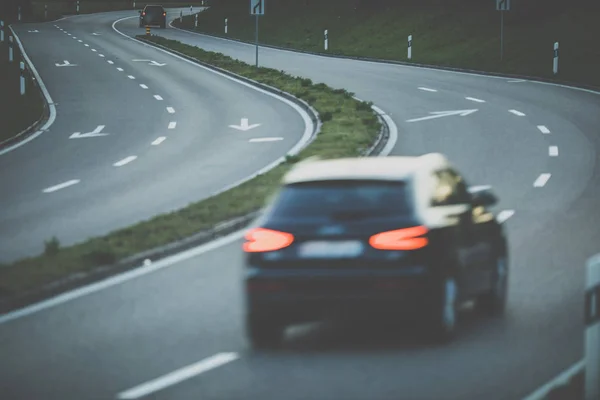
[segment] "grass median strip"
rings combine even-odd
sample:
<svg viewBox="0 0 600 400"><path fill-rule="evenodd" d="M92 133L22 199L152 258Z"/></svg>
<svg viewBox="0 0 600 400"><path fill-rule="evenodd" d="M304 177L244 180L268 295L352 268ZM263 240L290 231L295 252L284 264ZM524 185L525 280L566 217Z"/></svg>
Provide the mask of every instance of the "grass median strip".
<svg viewBox="0 0 600 400"><path fill-rule="evenodd" d="M198 60L271 86L304 100L318 112L322 123L321 129L315 140L296 157L288 157L287 161L274 169L243 184L213 197L194 203L183 209L162 215L101 237L91 239L83 243L64 248L60 248L60 238L49 238L45 254L0 267L0 301L7 301L26 292L33 292L58 280L113 263L132 255L188 237L198 232L212 228L222 222L259 210L278 187L282 177L294 163L309 157L333 158L360 155L374 143L382 127L371 107L371 103L358 101L348 91L330 88L324 84L315 84L311 80L292 76L274 69L258 68L233 59L222 54L211 52L160 37L143 38L185 54Z"/></svg>

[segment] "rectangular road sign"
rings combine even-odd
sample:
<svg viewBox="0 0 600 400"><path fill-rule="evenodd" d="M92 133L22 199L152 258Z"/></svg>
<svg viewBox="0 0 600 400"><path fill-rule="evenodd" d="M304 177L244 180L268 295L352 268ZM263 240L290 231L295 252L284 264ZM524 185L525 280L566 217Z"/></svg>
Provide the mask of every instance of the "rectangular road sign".
<svg viewBox="0 0 600 400"><path fill-rule="evenodd" d="M496 0L496 7L497 11L509 11L510 9L510 0Z"/></svg>
<svg viewBox="0 0 600 400"><path fill-rule="evenodd" d="M250 0L250 14L253 15L264 15L265 7L265 0Z"/></svg>

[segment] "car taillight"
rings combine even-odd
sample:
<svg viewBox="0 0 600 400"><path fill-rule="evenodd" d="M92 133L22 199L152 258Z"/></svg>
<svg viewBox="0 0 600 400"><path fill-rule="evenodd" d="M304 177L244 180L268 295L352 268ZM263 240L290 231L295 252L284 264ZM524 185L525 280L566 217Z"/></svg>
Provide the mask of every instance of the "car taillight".
<svg viewBox="0 0 600 400"><path fill-rule="evenodd" d="M369 243L373 248L381 250L415 250L427 246L429 240L424 235L428 234L428 229L423 226L418 226L414 227L406 228L384 232L370 236Z"/></svg>
<svg viewBox="0 0 600 400"><path fill-rule="evenodd" d="M166 16L166 12L163 12L163 16Z"/></svg>
<svg viewBox="0 0 600 400"><path fill-rule="evenodd" d="M264 228L256 228L247 232L245 236L246 241L243 245L243 250L246 252L266 252L280 250L290 245L294 241L294 237L292 234Z"/></svg>
<svg viewBox="0 0 600 400"><path fill-rule="evenodd" d="M141 15L144 16L145 16L146 13L144 12L143 11Z"/></svg>

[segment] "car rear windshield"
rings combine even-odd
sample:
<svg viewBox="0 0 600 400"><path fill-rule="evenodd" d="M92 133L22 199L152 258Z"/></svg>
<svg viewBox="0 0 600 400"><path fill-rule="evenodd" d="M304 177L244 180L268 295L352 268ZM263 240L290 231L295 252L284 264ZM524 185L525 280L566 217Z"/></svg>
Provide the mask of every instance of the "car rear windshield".
<svg viewBox="0 0 600 400"><path fill-rule="evenodd" d="M330 181L295 184L284 186L276 199L270 214L274 218L320 218L339 220L348 220L397 215L405 216L411 213L412 207L407 185L403 182L373 181Z"/></svg>
<svg viewBox="0 0 600 400"><path fill-rule="evenodd" d="M165 11L164 10L162 6L147 6L145 10L146 13L155 14L161 14Z"/></svg>

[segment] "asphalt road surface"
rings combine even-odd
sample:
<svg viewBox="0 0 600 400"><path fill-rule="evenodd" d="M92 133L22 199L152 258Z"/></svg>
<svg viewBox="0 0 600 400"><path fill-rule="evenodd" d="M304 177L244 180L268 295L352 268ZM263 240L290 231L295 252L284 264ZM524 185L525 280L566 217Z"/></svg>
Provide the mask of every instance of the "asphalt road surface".
<svg viewBox="0 0 600 400"><path fill-rule="evenodd" d="M55 235L63 245L79 242L184 206L205 197L252 174L287 153L303 136L306 124L299 112L281 100L119 35L109 26L87 24L73 18L54 23L15 26L16 30L57 107L57 118L48 131L32 141L0 156L0 185L4 188L0 200L0 263L43 252L43 242ZM70 138L75 132L108 134L103 136ZM249 129L244 131L229 126L241 126L243 118L248 118ZM266 137L282 139L271 141L249 141Z"/></svg>
<svg viewBox="0 0 600 400"><path fill-rule="evenodd" d="M157 264L152 273L127 276L66 303L4 321L0 327L3 358L11 361L0 365L2 392L12 399L46 398L259 399L357 399L398 400L480 399L501 400L522 398L583 357L583 272L585 259L600 250L598 199L600 195L600 166L597 162L599 149L600 95L544 84L346 60L339 60L261 48L261 65L285 70L355 92L360 98L373 101L391 115L401 133L393 154L417 154L437 150L449 156L472 184L491 184L497 189L510 241L512 265L508 312L504 319L485 320L466 313L459 338L448 346L430 347L411 332L398 333L371 326L321 326L292 330L285 350L272 353L254 353L249 347L242 328L240 239L237 235ZM253 46L167 29L159 34L253 62ZM108 32L113 21L132 15L131 11L73 18L69 21ZM436 111L475 110L469 114L409 122ZM120 21L114 27L127 34L136 35L135 18Z"/></svg>

